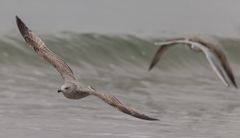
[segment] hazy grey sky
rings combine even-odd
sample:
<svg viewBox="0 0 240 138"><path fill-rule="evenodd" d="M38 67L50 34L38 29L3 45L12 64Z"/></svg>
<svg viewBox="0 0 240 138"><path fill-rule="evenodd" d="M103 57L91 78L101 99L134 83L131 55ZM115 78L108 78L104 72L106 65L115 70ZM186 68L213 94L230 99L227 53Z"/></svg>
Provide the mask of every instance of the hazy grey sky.
<svg viewBox="0 0 240 138"><path fill-rule="evenodd" d="M29 26L34 30L43 33L56 32L64 30L66 31L85 32L116 33L125 33L144 35L180 34L196 34L201 33L212 34L224 36L236 36L240 35L240 0L117 0L40 0L36 1L30 0L0 0L0 30L1 34L5 34L10 31L15 31L16 27L14 18L17 13L25 22Z"/></svg>

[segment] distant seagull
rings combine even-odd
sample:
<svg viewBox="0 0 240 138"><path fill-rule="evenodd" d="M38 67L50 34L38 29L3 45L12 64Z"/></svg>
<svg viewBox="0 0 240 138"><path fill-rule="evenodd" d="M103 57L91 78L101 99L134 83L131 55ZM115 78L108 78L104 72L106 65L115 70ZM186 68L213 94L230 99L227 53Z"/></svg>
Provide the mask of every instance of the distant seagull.
<svg viewBox="0 0 240 138"><path fill-rule="evenodd" d="M213 44L206 42L197 37L194 37L190 38L181 38L171 39L163 42L155 43L155 45L157 45L161 46L156 53L149 67L149 70L151 70L157 63L160 59L162 55L166 50L172 46L180 44L184 44L190 47L192 50L197 51L202 51L205 55L214 71L216 72L218 76L223 82L227 87L233 86L236 88L238 88L231 68L223 51L219 48Z"/></svg>
<svg viewBox="0 0 240 138"><path fill-rule="evenodd" d="M90 95L93 95L101 99L108 104L127 114L135 117L140 119L149 120L157 120L159 119L152 118L146 115L126 106L119 101L115 96L109 95L98 91L94 89L90 86L86 87L81 86L80 82L76 80L73 73L71 69L63 60L50 50L47 47L41 39L35 34L22 22L20 18L16 16L16 22L21 34L27 43L33 48L36 53L49 63L53 65L60 74L63 80L64 80L64 84L62 85L58 91L58 92L62 92L63 94L66 98L75 99L80 99Z"/></svg>

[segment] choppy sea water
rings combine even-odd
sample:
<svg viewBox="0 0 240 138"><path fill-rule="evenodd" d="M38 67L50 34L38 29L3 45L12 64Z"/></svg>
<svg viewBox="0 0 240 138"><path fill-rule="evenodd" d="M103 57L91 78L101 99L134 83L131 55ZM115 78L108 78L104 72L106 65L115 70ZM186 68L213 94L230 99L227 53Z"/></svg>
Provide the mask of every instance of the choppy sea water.
<svg viewBox="0 0 240 138"><path fill-rule="evenodd" d="M233 138L240 137L240 91L233 88L226 88L210 67L202 53L195 53L181 46L170 49L164 56L158 65L149 73L148 67L153 56L158 47L153 45L154 39L144 38L128 35L122 35L78 34L66 32L58 35L41 35L49 48L63 58L73 70L78 79L85 85L92 85L97 89L116 96L123 103L160 120L161 121L146 121L137 119L120 112L96 98L92 96L79 100L74 100L66 99L63 95L56 92L63 82L55 69L38 57L23 40L20 35L11 36L7 35L3 36L0 40L0 126L0 137L37 138L72 138L79 137L90 138L94 137L103 138L162 138L194 138ZM227 56L239 83L239 49L240 40L227 38L218 38Z"/></svg>

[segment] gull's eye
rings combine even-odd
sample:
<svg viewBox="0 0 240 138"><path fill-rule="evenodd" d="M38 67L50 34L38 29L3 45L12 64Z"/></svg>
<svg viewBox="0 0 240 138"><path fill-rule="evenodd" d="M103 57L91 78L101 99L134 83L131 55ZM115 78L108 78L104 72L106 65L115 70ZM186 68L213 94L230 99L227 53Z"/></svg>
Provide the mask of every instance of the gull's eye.
<svg viewBox="0 0 240 138"><path fill-rule="evenodd" d="M65 90L68 90L69 88L70 87L66 87Z"/></svg>

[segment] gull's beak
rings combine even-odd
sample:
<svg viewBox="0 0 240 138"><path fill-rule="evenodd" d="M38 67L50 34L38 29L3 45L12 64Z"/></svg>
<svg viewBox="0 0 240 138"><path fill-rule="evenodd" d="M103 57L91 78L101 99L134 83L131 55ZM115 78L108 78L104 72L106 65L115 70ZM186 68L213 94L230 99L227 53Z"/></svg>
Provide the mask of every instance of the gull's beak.
<svg viewBox="0 0 240 138"><path fill-rule="evenodd" d="M62 92L60 89L56 91L59 93Z"/></svg>

